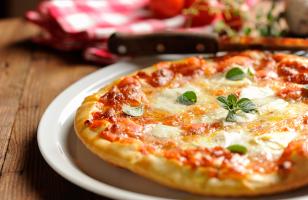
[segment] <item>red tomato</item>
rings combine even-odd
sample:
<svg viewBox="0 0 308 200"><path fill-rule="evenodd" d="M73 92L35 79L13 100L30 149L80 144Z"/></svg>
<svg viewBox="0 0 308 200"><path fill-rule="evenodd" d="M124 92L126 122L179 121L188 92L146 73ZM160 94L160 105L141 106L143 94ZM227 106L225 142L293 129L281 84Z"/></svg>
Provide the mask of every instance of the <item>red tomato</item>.
<svg viewBox="0 0 308 200"><path fill-rule="evenodd" d="M183 7L188 8L197 0L185 0L185 6Z"/></svg>
<svg viewBox="0 0 308 200"><path fill-rule="evenodd" d="M237 31L238 31L242 28L243 24L243 20L241 15L240 14L240 13L230 10L231 11L224 11L222 15L225 22L227 24L233 29Z"/></svg>
<svg viewBox="0 0 308 200"><path fill-rule="evenodd" d="M196 15L193 15L189 16L191 20L191 26L195 27L196 26L203 26L211 24L215 19L217 16L218 15L214 12L210 10L212 5L210 5L206 2L201 2L200 0L200 3L194 4L199 11L200 12ZM191 0L190 0L186 2L187 4L185 5L191 5L195 2Z"/></svg>
<svg viewBox="0 0 308 200"><path fill-rule="evenodd" d="M161 18L167 18L175 16L181 13L181 12L184 7L184 0L150 0L149 6L151 11L153 12L156 17Z"/></svg>

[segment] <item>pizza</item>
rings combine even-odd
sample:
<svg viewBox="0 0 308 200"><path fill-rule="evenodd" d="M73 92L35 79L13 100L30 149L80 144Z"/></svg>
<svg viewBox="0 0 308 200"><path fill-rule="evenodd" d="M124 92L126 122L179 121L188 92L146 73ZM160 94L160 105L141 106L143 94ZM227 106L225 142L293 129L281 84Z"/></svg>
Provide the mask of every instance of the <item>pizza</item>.
<svg viewBox="0 0 308 200"><path fill-rule="evenodd" d="M122 77L85 99L77 111L75 118L75 131L87 148L104 160L170 187L197 194L217 196L252 196L275 193L290 190L308 184L308 86L308 58L288 54L253 51L243 51L210 58L191 57L176 61L166 61L157 63L150 67Z"/></svg>

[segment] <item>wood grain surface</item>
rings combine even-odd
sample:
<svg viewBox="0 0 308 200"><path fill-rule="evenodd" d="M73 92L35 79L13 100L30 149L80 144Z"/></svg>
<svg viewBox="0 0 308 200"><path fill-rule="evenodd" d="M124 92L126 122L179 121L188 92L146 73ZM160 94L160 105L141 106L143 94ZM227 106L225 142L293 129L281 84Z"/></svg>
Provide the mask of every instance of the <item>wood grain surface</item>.
<svg viewBox="0 0 308 200"><path fill-rule="evenodd" d="M44 111L50 102L65 88L82 77L96 70L102 66L96 66L82 61L80 54L64 53L59 53L55 51L34 45L29 40L33 35L37 34L37 29L33 26L20 19L0 20L0 134L0 167L1 171L0 182L0 199L26 200L45 199L106 199L84 190L72 184L54 172L47 164L42 157L39 151L36 138L37 127L40 119Z"/></svg>

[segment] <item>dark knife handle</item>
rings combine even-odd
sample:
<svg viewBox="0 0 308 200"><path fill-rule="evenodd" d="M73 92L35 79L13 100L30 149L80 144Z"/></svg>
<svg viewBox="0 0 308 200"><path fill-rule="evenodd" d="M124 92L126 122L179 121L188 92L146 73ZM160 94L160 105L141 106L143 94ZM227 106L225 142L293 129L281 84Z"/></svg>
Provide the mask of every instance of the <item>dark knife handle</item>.
<svg viewBox="0 0 308 200"><path fill-rule="evenodd" d="M198 33L186 32L154 32L156 33L134 34L130 34L116 33L111 36L108 41L108 47L109 51L115 54L123 56L129 55L136 56L140 56L158 54L180 54L203 53L216 53L218 50L218 41L217 36Z"/></svg>

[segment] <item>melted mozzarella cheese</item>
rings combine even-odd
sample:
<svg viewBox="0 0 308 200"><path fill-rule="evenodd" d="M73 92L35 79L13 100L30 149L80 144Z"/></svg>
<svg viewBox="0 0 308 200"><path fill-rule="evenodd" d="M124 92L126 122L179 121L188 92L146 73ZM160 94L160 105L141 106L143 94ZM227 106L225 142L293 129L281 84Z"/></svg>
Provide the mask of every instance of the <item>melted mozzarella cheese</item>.
<svg viewBox="0 0 308 200"><path fill-rule="evenodd" d="M282 99L275 96L275 92L271 89L267 87L263 87L249 86L247 87L242 89L241 92L240 98L248 98L252 100L257 106L257 108L260 114L268 113L270 112L277 111L281 111L288 106L288 102Z"/></svg>
<svg viewBox="0 0 308 200"><path fill-rule="evenodd" d="M203 116L201 118L200 122L203 123L212 123L216 121L222 120L227 117L228 111L225 109L220 107L220 108L215 109L214 111L210 112Z"/></svg>
<svg viewBox="0 0 308 200"><path fill-rule="evenodd" d="M256 113L250 113L240 112L234 117L236 118L236 122L242 123L254 121L256 118L257 120L258 114Z"/></svg>
<svg viewBox="0 0 308 200"><path fill-rule="evenodd" d="M221 75L218 75L209 80L205 80L209 83L214 87L232 86L243 86L252 84L252 81L250 79L246 78L243 78L245 79L235 81L226 79L225 77L220 74Z"/></svg>
<svg viewBox="0 0 308 200"><path fill-rule="evenodd" d="M234 130L226 131L222 130L215 133L211 136L203 136L196 139L193 143L194 146L197 146L209 148L217 146L225 147L225 148L229 146L234 144L238 144L242 145L246 147L250 153L260 153L272 159L277 159L281 155L283 151L292 140L297 137L298 133L294 131L282 132L277 132L269 133L261 135L255 135L254 133L250 133L241 129L232 129Z"/></svg>
<svg viewBox="0 0 308 200"><path fill-rule="evenodd" d="M222 142L221 146L226 147L227 147L234 144L240 144L245 145L249 139L250 138L248 134L242 130L232 130L230 131L222 131L218 134L215 137L214 142L216 139L216 142L218 137L221 142Z"/></svg>
<svg viewBox="0 0 308 200"><path fill-rule="evenodd" d="M290 141L294 139L297 135L298 134L294 131L290 131L286 132L280 132L268 133L255 137L255 139L256 143L261 144L266 143L268 147L272 148L273 149L278 149L282 147L284 148L288 145Z"/></svg>
<svg viewBox="0 0 308 200"><path fill-rule="evenodd" d="M262 88L260 87L253 86L249 86L247 87L242 89L241 92L240 98L258 99L260 99L265 98L270 96L274 96L275 94L273 90L267 87Z"/></svg>
<svg viewBox="0 0 308 200"><path fill-rule="evenodd" d="M153 96L152 103L152 107L169 112L171 114L178 114L185 111L185 110L190 109L190 106L184 105L178 102L177 103L177 98L181 95L187 91L193 91L196 93L197 97L197 101L196 105L199 105L208 103L215 102L215 98L205 93L200 86L198 86L190 84L187 84L183 86L178 88L166 88L161 91L160 91Z"/></svg>
<svg viewBox="0 0 308 200"><path fill-rule="evenodd" d="M298 136L298 133L294 131L290 131L286 132L278 132L268 133L258 136L255 137L254 140L255 143L258 148L252 148L251 151L259 153L260 152L264 154L271 159L275 159L279 157L282 153L283 151L292 140Z"/></svg>
<svg viewBox="0 0 308 200"><path fill-rule="evenodd" d="M288 106L288 102L282 99L273 97L273 98L268 99L267 101L263 100L262 102L256 102L257 106L259 105L259 109L258 110L260 114L266 113L274 111L281 111Z"/></svg>
<svg viewBox="0 0 308 200"><path fill-rule="evenodd" d="M151 135L158 138L165 139L172 139L176 138L181 135L181 130L177 127L170 126L159 124L149 124L147 128L148 128L147 133Z"/></svg>
<svg viewBox="0 0 308 200"><path fill-rule="evenodd" d="M195 146L208 147L213 147L218 146L227 147L233 144L246 144L250 139L250 138L249 134L248 134L242 130L236 130L228 131L220 130L210 136L203 136L196 139L193 143Z"/></svg>
<svg viewBox="0 0 308 200"><path fill-rule="evenodd" d="M187 91L195 91L198 96L199 92L198 88L195 87L191 85L186 85L186 86L178 88L168 88L164 89L160 92L155 95L153 99L153 106L154 108L163 110L168 112L174 114L182 112L187 109L187 105L183 105L177 102L177 97Z"/></svg>
<svg viewBox="0 0 308 200"><path fill-rule="evenodd" d="M247 78L241 79L243 80L234 81L223 78L217 81L223 85L233 86L237 86L248 85L252 83L251 80L250 80Z"/></svg>

